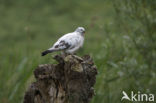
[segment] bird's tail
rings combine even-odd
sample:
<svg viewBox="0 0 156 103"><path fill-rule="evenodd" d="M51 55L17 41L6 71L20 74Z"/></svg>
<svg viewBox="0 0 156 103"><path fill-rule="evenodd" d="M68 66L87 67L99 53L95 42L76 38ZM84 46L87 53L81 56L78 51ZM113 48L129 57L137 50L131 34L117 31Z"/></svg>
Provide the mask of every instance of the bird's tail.
<svg viewBox="0 0 156 103"><path fill-rule="evenodd" d="M54 50L47 50L43 51L41 55L44 56L48 54L49 53L54 52Z"/></svg>

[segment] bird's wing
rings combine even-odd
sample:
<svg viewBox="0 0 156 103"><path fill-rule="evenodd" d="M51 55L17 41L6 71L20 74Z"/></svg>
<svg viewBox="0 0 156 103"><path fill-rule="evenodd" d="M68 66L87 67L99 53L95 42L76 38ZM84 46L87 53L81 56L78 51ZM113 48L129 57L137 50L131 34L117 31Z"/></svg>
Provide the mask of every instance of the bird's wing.
<svg viewBox="0 0 156 103"><path fill-rule="evenodd" d="M68 49L71 45L66 41L68 40L62 40L58 41L58 42L54 44L53 48L56 49L61 50Z"/></svg>
<svg viewBox="0 0 156 103"><path fill-rule="evenodd" d="M73 43L73 39L75 38L75 33L73 32L74 33L69 33L61 37L53 46L53 48L56 48L57 50L57 48L61 50L71 48L73 47L75 43Z"/></svg>
<svg viewBox="0 0 156 103"><path fill-rule="evenodd" d="M75 32L71 33L69 33L64 35L60 38L58 40L52 47L47 50L55 50L55 51L69 49L70 47L70 49L75 47L76 42L75 44L76 41L74 40L76 37Z"/></svg>

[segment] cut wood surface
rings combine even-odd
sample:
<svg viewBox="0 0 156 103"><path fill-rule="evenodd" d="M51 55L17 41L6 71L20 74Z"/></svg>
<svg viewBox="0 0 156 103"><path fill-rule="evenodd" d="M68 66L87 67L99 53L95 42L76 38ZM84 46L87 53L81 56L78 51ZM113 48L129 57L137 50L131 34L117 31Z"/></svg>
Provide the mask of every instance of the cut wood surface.
<svg viewBox="0 0 156 103"><path fill-rule="evenodd" d="M75 55L69 55L64 57L61 55L57 55L53 58L59 63L57 64L46 64L40 65L35 69L34 74L36 81L32 83L25 93L24 99L24 103L89 103L92 98L94 94L94 89L93 87L96 81L97 70L95 65L93 61L89 55L86 55L82 57L79 57Z"/></svg>

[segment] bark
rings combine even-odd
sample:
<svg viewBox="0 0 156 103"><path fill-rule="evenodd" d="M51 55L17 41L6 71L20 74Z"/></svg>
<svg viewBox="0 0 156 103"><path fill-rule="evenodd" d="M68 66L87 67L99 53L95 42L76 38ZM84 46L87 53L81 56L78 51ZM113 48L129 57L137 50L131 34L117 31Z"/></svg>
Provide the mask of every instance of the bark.
<svg viewBox="0 0 156 103"><path fill-rule="evenodd" d="M36 81L30 85L28 89L25 93L24 99L24 103L89 103L94 94L94 89L93 87L96 81L97 70L95 65L94 65L93 61L89 55L83 56L82 58L75 55L69 55L65 57L64 57L60 55L57 55L53 58L59 63L57 64L46 64L40 65L35 69L34 74Z"/></svg>

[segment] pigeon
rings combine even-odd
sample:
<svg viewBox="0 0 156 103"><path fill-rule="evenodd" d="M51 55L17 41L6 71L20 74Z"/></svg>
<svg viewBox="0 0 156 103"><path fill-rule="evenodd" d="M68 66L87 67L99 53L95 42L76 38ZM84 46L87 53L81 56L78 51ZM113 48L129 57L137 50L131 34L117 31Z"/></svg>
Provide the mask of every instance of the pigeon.
<svg viewBox="0 0 156 103"><path fill-rule="evenodd" d="M68 33L64 35L60 38L58 40L52 47L42 52L42 56L44 56L48 54L49 53L55 52L57 51L61 51L66 54L74 54L77 50L83 46L84 41L84 37L85 29L82 27L78 27L74 32L70 33Z"/></svg>

